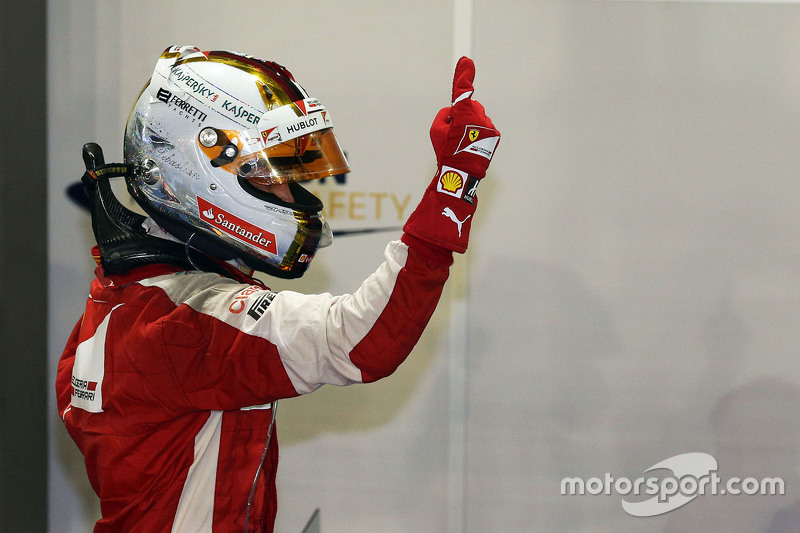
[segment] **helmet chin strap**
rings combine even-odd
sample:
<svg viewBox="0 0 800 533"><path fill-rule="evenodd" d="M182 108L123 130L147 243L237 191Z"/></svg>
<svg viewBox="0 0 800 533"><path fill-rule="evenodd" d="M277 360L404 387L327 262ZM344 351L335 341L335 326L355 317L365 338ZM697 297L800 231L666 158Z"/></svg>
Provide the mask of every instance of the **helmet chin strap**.
<svg viewBox="0 0 800 533"><path fill-rule="evenodd" d="M192 233L186 241L184 246L185 256L190 265L196 270L204 270L197 265L192 257L192 250L198 250L190 245L196 234ZM248 277L252 277L255 272L256 271L245 264L237 258L236 258L226 261L226 262Z"/></svg>
<svg viewBox="0 0 800 533"><path fill-rule="evenodd" d="M185 254L187 259L192 266L197 270L201 270L194 262L191 257L191 252L190 243L192 239L195 235L195 233L192 233L187 240L185 244Z"/></svg>

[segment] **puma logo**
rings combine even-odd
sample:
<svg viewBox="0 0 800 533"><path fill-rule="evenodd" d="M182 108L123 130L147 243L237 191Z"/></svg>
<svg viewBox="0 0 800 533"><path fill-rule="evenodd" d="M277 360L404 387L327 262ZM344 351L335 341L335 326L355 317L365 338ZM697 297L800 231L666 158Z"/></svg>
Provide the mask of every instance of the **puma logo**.
<svg viewBox="0 0 800 533"><path fill-rule="evenodd" d="M456 223L458 231L458 236L461 237L463 224L472 216L467 214L467 217L460 221L450 207L445 207L442 213L442 215L447 217Z"/></svg>

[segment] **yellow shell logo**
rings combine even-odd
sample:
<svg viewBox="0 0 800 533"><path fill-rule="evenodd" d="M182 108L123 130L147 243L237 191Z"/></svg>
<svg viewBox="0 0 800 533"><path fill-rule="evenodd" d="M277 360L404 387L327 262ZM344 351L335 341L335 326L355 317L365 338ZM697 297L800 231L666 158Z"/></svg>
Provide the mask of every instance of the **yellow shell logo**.
<svg viewBox="0 0 800 533"><path fill-rule="evenodd" d="M469 131L469 138L472 142L476 141L479 135L479 130L473 129Z"/></svg>
<svg viewBox="0 0 800 533"><path fill-rule="evenodd" d="M451 171L446 171L440 179L440 183L443 190L451 193L455 193L457 191L462 188L463 182L462 178L457 172Z"/></svg>

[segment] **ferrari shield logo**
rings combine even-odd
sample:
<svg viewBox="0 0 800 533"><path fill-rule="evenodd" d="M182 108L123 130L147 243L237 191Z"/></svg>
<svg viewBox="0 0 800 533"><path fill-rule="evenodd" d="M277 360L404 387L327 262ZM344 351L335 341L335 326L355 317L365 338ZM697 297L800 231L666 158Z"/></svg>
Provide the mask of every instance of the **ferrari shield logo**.
<svg viewBox="0 0 800 533"><path fill-rule="evenodd" d="M471 153L485 158L491 160L495 149L499 141L500 137L499 133L493 128L474 125L469 125L465 127L464 132L457 148L453 154L457 154L461 152Z"/></svg>

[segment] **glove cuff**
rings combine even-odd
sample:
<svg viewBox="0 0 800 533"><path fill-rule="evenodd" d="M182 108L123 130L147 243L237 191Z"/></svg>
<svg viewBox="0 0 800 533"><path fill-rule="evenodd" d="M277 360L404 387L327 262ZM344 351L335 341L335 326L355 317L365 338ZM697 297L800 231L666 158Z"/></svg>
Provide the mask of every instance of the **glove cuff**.
<svg viewBox="0 0 800 533"><path fill-rule="evenodd" d="M435 180L426 190L421 201L415 210L410 216L403 228L405 232L438 247L460 253L464 253L467 249L472 220L477 204L477 199L474 195L474 189L477 184L477 180L468 201L461 200L459 196L437 190L441 186L442 178Z"/></svg>
<svg viewBox="0 0 800 533"><path fill-rule="evenodd" d="M402 242L419 253L426 258L436 263L444 264L448 266L453 263L453 252L442 247L431 243L408 233L404 233L401 237Z"/></svg>

